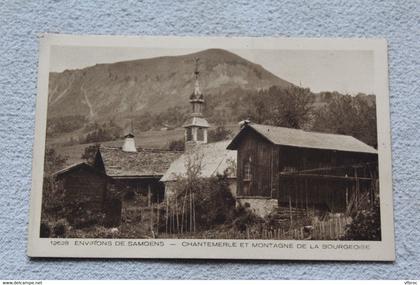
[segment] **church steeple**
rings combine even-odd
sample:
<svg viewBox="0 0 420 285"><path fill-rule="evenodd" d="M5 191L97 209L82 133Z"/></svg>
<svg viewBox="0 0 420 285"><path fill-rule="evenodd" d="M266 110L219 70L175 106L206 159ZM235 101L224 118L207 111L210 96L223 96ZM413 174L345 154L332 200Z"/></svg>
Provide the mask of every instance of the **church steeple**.
<svg viewBox="0 0 420 285"><path fill-rule="evenodd" d="M194 70L195 77L195 81L194 88L193 92L190 97L190 102L192 106L192 114L202 117L203 106L204 102L204 96L201 91L200 89L199 80L199 73L198 66L199 58L195 58L195 72Z"/></svg>
<svg viewBox="0 0 420 285"><path fill-rule="evenodd" d="M184 124L185 132L185 139L186 149L190 148L190 147L200 143L207 143L207 130L209 126L208 122L203 116L204 96L200 89L199 80L199 75L200 73L198 69L199 58L195 58L195 68L194 72L195 78L194 90L189 99L189 101L192 107L192 112L188 121Z"/></svg>

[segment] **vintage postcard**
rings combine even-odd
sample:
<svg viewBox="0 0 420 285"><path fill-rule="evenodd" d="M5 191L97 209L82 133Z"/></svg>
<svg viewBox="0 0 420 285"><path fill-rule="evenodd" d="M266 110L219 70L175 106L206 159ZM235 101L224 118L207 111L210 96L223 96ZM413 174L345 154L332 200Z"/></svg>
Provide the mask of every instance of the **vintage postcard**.
<svg viewBox="0 0 420 285"><path fill-rule="evenodd" d="M77 36L47 34L40 37L40 53L28 250L30 257L195 258L346 260L395 260L394 243L387 51L386 41L378 39L312 39L272 38Z"/></svg>

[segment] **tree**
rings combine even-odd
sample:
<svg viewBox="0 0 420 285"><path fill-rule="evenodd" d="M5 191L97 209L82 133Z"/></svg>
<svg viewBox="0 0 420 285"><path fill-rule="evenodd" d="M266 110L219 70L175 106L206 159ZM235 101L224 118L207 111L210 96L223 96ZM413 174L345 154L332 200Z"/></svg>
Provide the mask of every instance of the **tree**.
<svg viewBox="0 0 420 285"><path fill-rule="evenodd" d="M368 144L376 148L377 148L377 129L376 106L376 101L374 95L369 95L367 96L362 94L358 94L355 98L355 102L357 106L358 110L358 116L359 116L357 132L356 137Z"/></svg>
<svg viewBox="0 0 420 285"><path fill-rule="evenodd" d="M84 152L81 157L81 158L85 160L88 164L93 165L94 163L96 154L100 146L100 144L93 144L95 145L91 145L87 146L84 150Z"/></svg>
<svg viewBox="0 0 420 285"><path fill-rule="evenodd" d="M313 96L309 89L293 86L286 89L282 89L277 87L273 87L268 90L269 104L271 116L267 123L278 126L299 129L303 129L312 120L313 102Z"/></svg>
<svg viewBox="0 0 420 285"><path fill-rule="evenodd" d="M44 176L48 176L59 170L63 168L69 157L58 154L55 149L48 147L47 147L45 151L44 162Z"/></svg>
<svg viewBox="0 0 420 285"><path fill-rule="evenodd" d="M80 129L86 124L87 120L84 116L78 115L67 115L67 116L51 118L47 120L47 136L50 137L58 135L64 133L68 133Z"/></svg>
<svg viewBox="0 0 420 285"><path fill-rule="evenodd" d="M67 161L68 157L58 154L53 148L47 147L45 151L44 164L43 190L42 193L42 219L45 220L48 215L52 212L56 213L62 209L63 191L58 191L63 189L61 183L57 182L52 176L53 173L63 168Z"/></svg>
<svg viewBox="0 0 420 285"><path fill-rule="evenodd" d="M97 142L110 141L121 137L122 133L122 128L115 123L113 119L109 121L101 124L101 125L96 122L86 125L84 129L87 133L85 137L78 138L80 143L90 143Z"/></svg>
<svg viewBox="0 0 420 285"><path fill-rule="evenodd" d="M308 127L312 120L314 95L308 90L310 89L293 86L288 88L284 88L276 86L272 86L267 90L260 90L256 96L251 95L247 98L250 102L243 118L247 118L254 122L262 124L267 124L284 127L300 129Z"/></svg>
<svg viewBox="0 0 420 285"><path fill-rule="evenodd" d="M338 96L332 100L329 104L325 106L316 112L314 121L313 130L318 131L339 134L350 135L365 142L366 143L375 147L377 146L376 110L376 105L373 98L360 94L356 96L346 95Z"/></svg>
<svg viewBox="0 0 420 285"><path fill-rule="evenodd" d="M219 125L221 126L217 126L216 129L213 130L209 130L208 135L208 142L216 142L225 140L230 138L232 131L228 129L223 125Z"/></svg>
<svg viewBox="0 0 420 285"><path fill-rule="evenodd" d="M251 120L253 122L262 124L267 123L272 115L268 105L268 94L266 90L262 90L257 92L257 94L249 92L244 95L243 101L247 103L247 107L243 112L238 120L247 119Z"/></svg>

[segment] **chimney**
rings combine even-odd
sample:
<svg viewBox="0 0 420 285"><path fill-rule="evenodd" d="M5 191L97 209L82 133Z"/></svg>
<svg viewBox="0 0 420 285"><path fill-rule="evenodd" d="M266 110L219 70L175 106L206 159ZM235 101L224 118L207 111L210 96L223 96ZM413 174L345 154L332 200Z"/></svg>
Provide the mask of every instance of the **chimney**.
<svg viewBox="0 0 420 285"><path fill-rule="evenodd" d="M124 143L122 147L122 150L125 152L137 152L137 150L135 144L134 135L132 133L128 133L125 137L124 135Z"/></svg>

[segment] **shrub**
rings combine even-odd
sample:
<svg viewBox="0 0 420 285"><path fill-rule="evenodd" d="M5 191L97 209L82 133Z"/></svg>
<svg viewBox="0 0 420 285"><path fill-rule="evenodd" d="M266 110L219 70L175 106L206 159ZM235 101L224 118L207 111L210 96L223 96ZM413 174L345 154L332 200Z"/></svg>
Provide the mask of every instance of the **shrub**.
<svg viewBox="0 0 420 285"><path fill-rule="evenodd" d="M102 239L117 238L122 238L120 230L117 228L111 228L111 229L101 226L94 226L96 227L92 227L81 229L71 229L68 233L68 238L98 238ZM138 238L138 236L131 236L131 238Z"/></svg>
<svg viewBox="0 0 420 285"><path fill-rule="evenodd" d="M185 163L186 174L178 176L172 187L173 196L168 199L168 211L169 219L175 223L180 223L175 227L191 230L205 230L210 228L215 225L224 223L231 218L234 210L235 201L230 191L228 179L226 174L214 176L209 178L201 178L202 161L202 157L198 152L188 157Z"/></svg>
<svg viewBox="0 0 420 285"><path fill-rule="evenodd" d="M51 230L49 224L47 222L43 221L42 220L40 227L40 237L43 238L49 238L51 234Z"/></svg>
<svg viewBox="0 0 420 285"><path fill-rule="evenodd" d="M205 228L212 225L222 224L231 218L234 210L235 201L229 189L228 181L226 175L221 175L203 180L201 184L201 188L198 188L195 206L199 217L198 221L201 226Z"/></svg>
<svg viewBox="0 0 420 285"><path fill-rule="evenodd" d="M65 237L69 226L66 220L62 219L57 221L53 228L54 236L57 237Z"/></svg>
<svg viewBox="0 0 420 285"><path fill-rule="evenodd" d="M174 186L176 194L170 201L171 212L178 216L180 223L194 219L197 230L205 230L210 228L215 225L222 224L231 219L234 209L235 201L229 189L226 175L221 175L216 177L206 178L199 178L189 181L184 178L178 179Z"/></svg>
<svg viewBox="0 0 420 285"><path fill-rule="evenodd" d="M74 227L79 229L88 227L96 225L101 225L105 224L105 214L104 214L100 212L92 213L87 213L86 210L83 214L79 214L74 218L72 219L71 223Z"/></svg>
<svg viewBox="0 0 420 285"><path fill-rule="evenodd" d="M347 225L345 234L342 240L381 240L381 231L380 216L379 197L374 202L373 207L363 209L353 214L351 224Z"/></svg>
<svg viewBox="0 0 420 285"><path fill-rule="evenodd" d="M70 225L76 228L82 228L89 227L93 225L100 225L104 223L105 214L92 203L91 199L87 197L75 199L71 201L64 202L61 213L61 217L66 217Z"/></svg>
<svg viewBox="0 0 420 285"><path fill-rule="evenodd" d="M235 217L232 223L235 229L239 230L240 232L244 232L248 228L256 224L264 222L264 220L253 213L251 209L250 208L250 204L245 202L244 206L241 205L236 208L234 214Z"/></svg>

